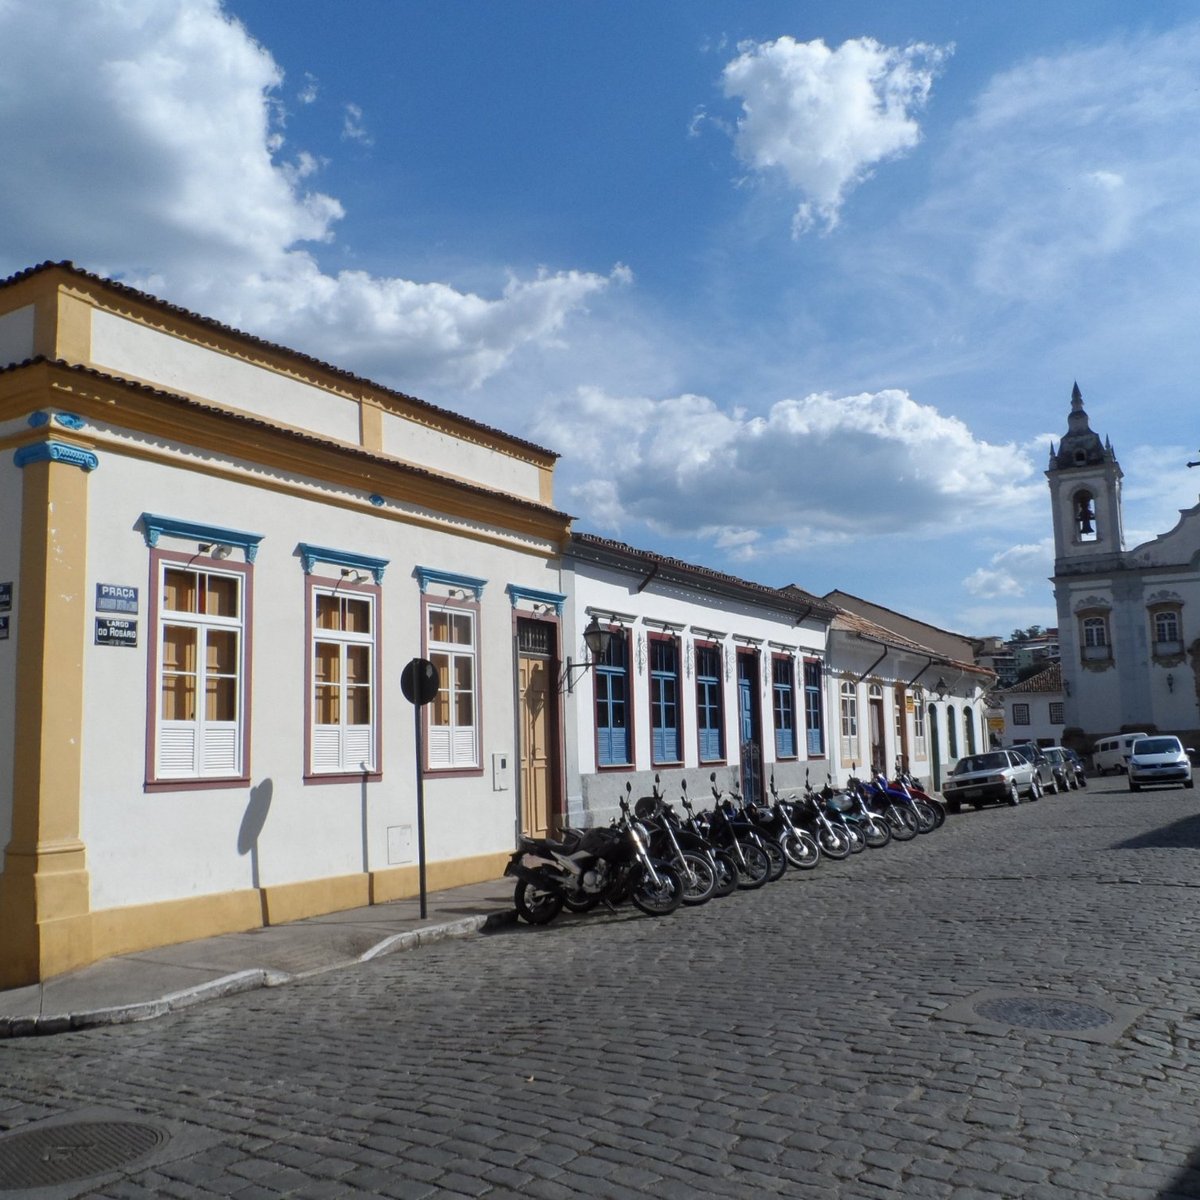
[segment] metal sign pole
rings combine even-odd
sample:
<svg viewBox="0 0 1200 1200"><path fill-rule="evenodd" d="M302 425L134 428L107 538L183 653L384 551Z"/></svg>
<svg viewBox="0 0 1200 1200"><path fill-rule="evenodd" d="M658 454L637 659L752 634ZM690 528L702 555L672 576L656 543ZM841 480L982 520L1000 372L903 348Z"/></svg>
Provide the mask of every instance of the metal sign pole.
<svg viewBox="0 0 1200 1200"><path fill-rule="evenodd" d="M401 691L414 706L414 743L416 774L416 793L420 918L425 919L427 915L426 863L423 779L423 748L421 709L435 698L439 689L440 681L437 669L431 661L414 657L405 667L401 676Z"/></svg>
<svg viewBox="0 0 1200 1200"><path fill-rule="evenodd" d="M419 889L419 916L424 920L427 916L426 861L423 781L423 763L421 717L422 705L414 704L415 757L416 769L416 795Z"/></svg>

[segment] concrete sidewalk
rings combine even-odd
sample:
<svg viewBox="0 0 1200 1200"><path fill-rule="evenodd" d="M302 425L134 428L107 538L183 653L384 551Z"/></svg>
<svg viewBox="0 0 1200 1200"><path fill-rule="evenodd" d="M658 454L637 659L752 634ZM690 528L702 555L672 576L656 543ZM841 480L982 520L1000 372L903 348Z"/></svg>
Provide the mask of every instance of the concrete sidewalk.
<svg viewBox="0 0 1200 1200"><path fill-rule="evenodd" d="M194 941L112 958L35 985L0 991L0 1038L64 1032L76 1029L148 1019L213 998L262 987L276 986L329 970L342 969L381 955L452 937L462 937L515 921L512 880L499 880L428 894L426 919L419 917L419 898L342 911L297 922Z"/></svg>

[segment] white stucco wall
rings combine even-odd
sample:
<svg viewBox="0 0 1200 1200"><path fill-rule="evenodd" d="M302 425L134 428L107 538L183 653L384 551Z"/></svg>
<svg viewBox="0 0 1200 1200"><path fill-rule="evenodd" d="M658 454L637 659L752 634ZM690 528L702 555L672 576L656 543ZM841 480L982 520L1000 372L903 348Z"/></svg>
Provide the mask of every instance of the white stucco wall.
<svg viewBox="0 0 1200 1200"><path fill-rule="evenodd" d="M22 362L32 357L34 353L34 319L35 311L33 306L26 306L0 316L0 366Z"/></svg>
<svg viewBox="0 0 1200 1200"><path fill-rule="evenodd" d="M462 439L389 413L383 413L383 448L386 453L435 471L451 475L530 500L540 501L540 471L535 465L508 454Z"/></svg>
<svg viewBox="0 0 1200 1200"><path fill-rule="evenodd" d="M576 769L568 777L568 818L575 823L603 822L613 813L628 780L635 796L648 793L658 773L670 800L677 800L682 778L701 807L710 798L710 773L715 771L722 787L736 782L739 764L737 648L758 647L759 705L764 780L775 770L777 784L784 789L799 785L805 764L803 658L824 656L825 629L807 621L798 627L785 615L713 594L654 583L637 592L643 576L577 561L565 585L571 594L573 641L567 641L563 652L577 662L588 660L581 633L595 612L606 626L614 613L632 633L629 683L632 694L633 763L628 769L596 767L593 672L579 672L567 705ZM682 766L658 766L652 761L648 635L663 632L664 622L680 644L680 701L682 716ZM695 640L720 644L724 669L723 708L725 755L721 765L700 762L697 729L697 701L693 651ZM797 759L776 761L771 666L772 652L795 655ZM825 759L815 760L823 777Z"/></svg>
<svg viewBox="0 0 1200 1200"><path fill-rule="evenodd" d="M114 314L96 310L92 321L92 358L94 366L122 377L147 381L168 390L193 395L288 425L347 442L360 442L358 403L328 391L147 327Z"/></svg>
<svg viewBox="0 0 1200 1200"><path fill-rule="evenodd" d="M255 879L268 886L415 863L415 792L412 708L399 692L403 664L421 653L421 605L415 565L488 579L481 601L482 775L425 780L426 838L429 862L506 851L515 843L516 789L492 790L491 755L514 752L512 608L504 587L509 582L553 592L559 582L545 552L529 553L399 522L371 511L351 511L245 484L102 451L100 467L89 478L89 597L101 581L140 588L138 648L93 647L90 622L85 670L85 729L82 821L96 909L249 887ZM147 709L147 665L151 637L149 553L138 518L143 511L263 535L254 567L252 731L249 786L147 792L144 787ZM382 583L379 679L383 700L381 739L383 777L378 783L304 783L305 575L295 549L299 541L390 560ZM401 862L388 860L389 828L414 827L411 857ZM252 854L242 826L271 798ZM159 548L195 551L196 545L162 538Z"/></svg>

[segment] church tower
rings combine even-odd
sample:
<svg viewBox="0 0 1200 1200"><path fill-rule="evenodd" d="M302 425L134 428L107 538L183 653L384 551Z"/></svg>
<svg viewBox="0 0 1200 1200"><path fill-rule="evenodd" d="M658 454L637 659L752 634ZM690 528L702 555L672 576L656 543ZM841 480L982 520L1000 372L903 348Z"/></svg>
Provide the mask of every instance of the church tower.
<svg viewBox="0 0 1200 1200"><path fill-rule="evenodd" d="M1077 383L1073 387L1067 431L1055 451L1052 445L1047 475L1051 492L1057 575L1072 569L1096 569L1096 559L1121 553L1124 548L1120 496L1122 472L1110 443L1091 430Z"/></svg>

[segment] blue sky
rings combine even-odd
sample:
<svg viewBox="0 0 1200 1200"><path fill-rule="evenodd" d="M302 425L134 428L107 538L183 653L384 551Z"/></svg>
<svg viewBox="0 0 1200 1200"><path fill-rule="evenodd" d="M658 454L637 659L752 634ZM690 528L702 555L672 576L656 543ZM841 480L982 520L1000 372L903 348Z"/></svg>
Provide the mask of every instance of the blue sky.
<svg viewBox="0 0 1200 1200"><path fill-rule="evenodd" d="M1198 497L1195 381L1200 375L1200 12L1194 4L731 2L700 0L462 3L307 0L0 0L0 143L7 169L0 193L0 271L61 257L549 446L561 453L556 500L583 528L770 584L846 590L967 634L1054 623L1046 462L1078 379L1094 429L1111 438L1124 470L1127 545L1163 533Z"/></svg>

